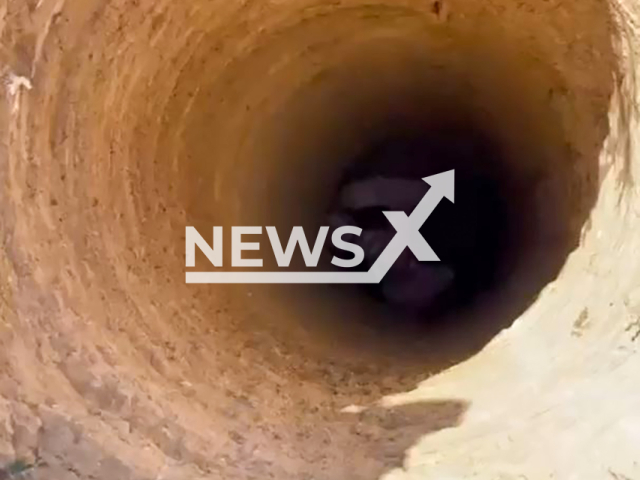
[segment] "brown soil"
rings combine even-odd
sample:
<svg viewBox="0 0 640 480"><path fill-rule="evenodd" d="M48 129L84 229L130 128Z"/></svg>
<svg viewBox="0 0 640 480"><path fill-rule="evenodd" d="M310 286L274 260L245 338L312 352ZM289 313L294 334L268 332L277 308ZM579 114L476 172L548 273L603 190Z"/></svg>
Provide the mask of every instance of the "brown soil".
<svg viewBox="0 0 640 480"><path fill-rule="evenodd" d="M391 479L640 479L640 344L640 222L636 56L640 50L640 9L636 2L620 0L443 0L334 0L0 0L0 66L5 94L0 109L0 468L18 459L41 463L24 475L43 480L204 479L352 480ZM508 275L471 308L456 312L429 327L386 328L390 314L343 288L190 286L184 283L184 228L189 224L209 232L212 225L312 225L319 220L347 162L382 134L419 133L445 124L482 129L503 151L501 165L475 165L499 177L511 209Z"/></svg>

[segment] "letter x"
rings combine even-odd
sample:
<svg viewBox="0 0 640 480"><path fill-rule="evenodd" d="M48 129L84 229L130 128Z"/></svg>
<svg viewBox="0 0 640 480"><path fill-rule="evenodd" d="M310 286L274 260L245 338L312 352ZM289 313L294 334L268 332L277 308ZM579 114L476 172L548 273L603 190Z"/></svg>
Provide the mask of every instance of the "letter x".
<svg viewBox="0 0 640 480"><path fill-rule="evenodd" d="M403 211L391 211L383 212L397 232L385 249L372 266L368 273L372 282L380 282L407 246L419 261L439 261L440 259L422 236L419 230L434 210L447 191L436 183L436 187L432 186L413 211L409 217ZM453 201L453 191L451 193L451 201ZM425 181L434 178L429 176Z"/></svg>
<svg viewBox="0 0 640 480"><path fill-rule="evenodd" d="M397 232L394 239L398 239L398 243L402 243L401 251L408 247L418 260L422 262L427 261L439 261L439 258L421 234L419 230L424 222L421 218L417 218L420 212L414 212L411 216L407 216L405 212L399 211L386 211L384 214Z"/></svg>

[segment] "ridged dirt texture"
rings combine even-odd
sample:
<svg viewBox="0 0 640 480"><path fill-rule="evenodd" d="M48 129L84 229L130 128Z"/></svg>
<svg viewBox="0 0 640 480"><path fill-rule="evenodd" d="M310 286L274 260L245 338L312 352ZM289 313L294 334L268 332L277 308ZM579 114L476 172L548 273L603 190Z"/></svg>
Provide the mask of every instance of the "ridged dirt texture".
<svg viewBox="0 0 640 480"><path fill-rule="evenodd" d="M4 93L0 111L0 469L19 459L38 465L23 474L32 479L154 480L239 479L317 480L500 479L640 479L640 194L636 183L640 173L637 57L640 53L640 7L635 0L242 0L0 0L0 64ZM212 225L314 223L342 166L337 159L350 158L381 131L417 129L463 113L501 145L509 162L505 179L518 236L513 275L463 321L424 335L382 333L357 319L372 313L332 289L192 286L184 284L184 230L190 224L208 232Z"/></svg>

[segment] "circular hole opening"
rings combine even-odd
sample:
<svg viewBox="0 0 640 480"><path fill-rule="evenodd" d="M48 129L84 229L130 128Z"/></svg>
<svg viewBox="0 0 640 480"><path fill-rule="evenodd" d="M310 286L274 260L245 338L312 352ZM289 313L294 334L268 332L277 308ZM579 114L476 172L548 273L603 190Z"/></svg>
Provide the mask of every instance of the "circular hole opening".
<svg viewBox="0 0 640 480"><path fill-rule="evenodd" d="M413 365L450 365L474 353L529 308L546 285L554 280L576 245L597 193L598 155L608 128L598 120L607 112L610 84L598 76L559 76L556 66L560 59L522 50L522 43L505 41L501 32L470 30L439 31L421 12L386 7L376 14L356 9L329 13L294 27L281 29L248 55L227 66L211 85L201 86L184 130L190 181L186 185L189 224L207 232L213 225L274 225L286 243L294 226L302 226L312 242L320 226L327 225L345 188L371 178L403 179L427 188L421 178L453 169L456 173L456 203L442 200L420 231L442 261L443 272L422 272L436 283L454 279L432 302L429 294L407 299L402 271L380 287L294 285L217 287L216 294L228 301L230 311L272 330L287 344L300 337L321 356L349 362L343 350L378 357L382 350L408 358ZM356 212L356 222L367 228L385 226L384 208ZM267 268L275 266L265 234L259 255ZM596 100L581 102L581 91L602 89ZM298 250L290 268L305 267ZM442 349L444 360L423 359Z"/></svg>
<svg viewBox="0 0 640 480"><path fill-rule="evenodd" d="M554 446L550 418L566 420L570 402L594 406L602 397L586 390L589 371L621 366L620 356L592 357L618 339L616 328L593 345L615 308L588 310L597 329L582 339L571 336L574 308L625 260L606 251L612 245L633 249L631 205L617 204L610 174L593 226L604 236L593 235L561 285L473 361L446 373L442 369L471 357L522 314L554 278L576 245L598 191L598 157L616 166L633 153L633 75L623 77L608 116L614 80L611 28L626 16L619 8L613 18L602 0L517 2L509 1L275 1L103 2L14 2L3 13L3 57L31 80L34 87L11 83L3 150L3 208L6 285L3 292L2 414L36 432L53 472L72 470L84 478L100 473L79 453L95 444L106 445L89 454L123 476L246 479L259 478L335 480L410 477L478 476L477 465L483 465L485 478L503 477L506 455L522 459L523 475L567 470L566 454L545 465L546 449L531 450L531 437L520 425L531 423L537 442ZM196 226L203 235L214 225L276 225L284 237L293 225L304 225L309 233L322 224L355 165L371 165L381 150L400 158L415 150L421 161L392 162L437 173L454 168L458 174L458 203L442 202L424 225L424 235L444 261L457 267L458 289L439 311L416 320L357 288L305 286L259 287L184 284L184 226ZM607 291L614 296L633 282L624 271ZM511 400L530 396L533 381L546 390L522 407ZM473 243L462 229L477 225L478 241ZM473 155L452 154L454 145L477 150ZM633 56L621 55L620 64L632 64ZM537 414L556 407L556 417ZM19 40L15 58L8 46ZM552 372L569 373L556 382ZM261 236L264 255L269 239Z"/></svg>

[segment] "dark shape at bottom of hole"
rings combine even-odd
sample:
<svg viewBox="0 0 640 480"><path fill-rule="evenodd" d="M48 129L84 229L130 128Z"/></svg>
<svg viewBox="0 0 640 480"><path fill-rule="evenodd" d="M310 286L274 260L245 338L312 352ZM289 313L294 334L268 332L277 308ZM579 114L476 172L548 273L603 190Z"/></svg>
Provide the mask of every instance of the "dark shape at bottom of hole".
<svg viewBox="0 0 640 480"><path fill-rule="evenodd" d="M330 211L330 218L340 217L345 223L355 224L364 230L357 241L365 251L365 268L369 268L396 232L382 212L388 210L402 210L409 215L430 187L421 179L452 168L456 170L456 200L454 204L444 199L421 228L422 234L440 258L441 262L419 262L407 248L380 285L362 287L370 296L403 313L406 318L433 319L456 308L468 306L479 293L491 288L496 282L507 241L508 219L506 204L496 169L504 164L488 143L476 135L457 132L433 132L418 138L384 140L351 162L344 173Z"/></svg>

